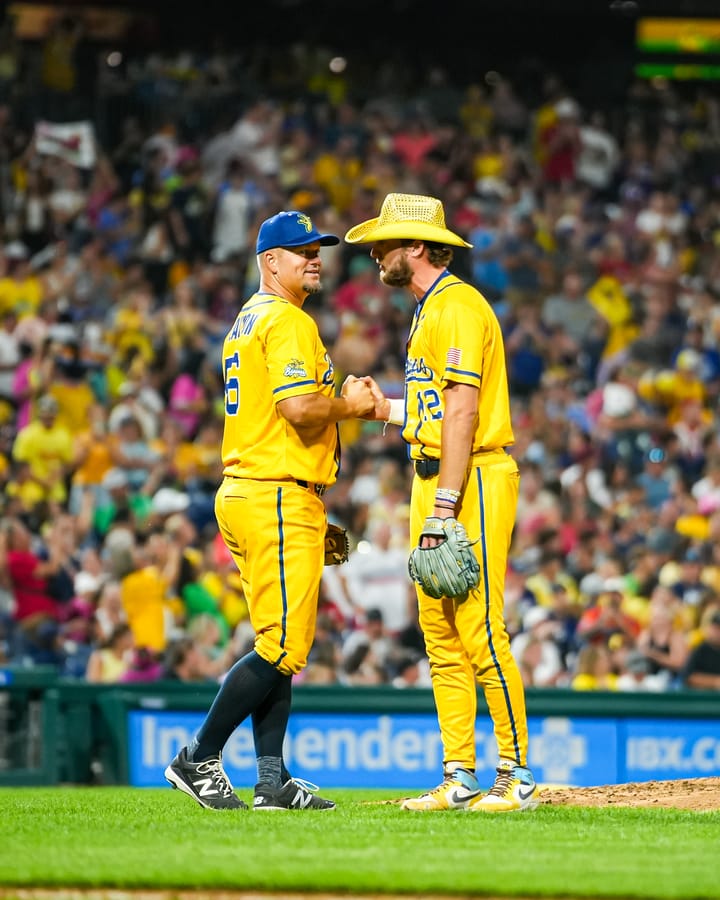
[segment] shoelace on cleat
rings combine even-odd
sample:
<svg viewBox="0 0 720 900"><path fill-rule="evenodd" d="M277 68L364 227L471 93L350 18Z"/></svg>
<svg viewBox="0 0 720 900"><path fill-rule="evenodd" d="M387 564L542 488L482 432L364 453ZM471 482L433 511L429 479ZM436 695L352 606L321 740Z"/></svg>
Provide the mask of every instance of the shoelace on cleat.
<svg viewBox="0 0 720 900"><path fill-rule="evenodd" d="M447 788L449 784L456 780L454 774L455 773L447 773L444 777L442 782L434 788L426 792L425 796L432 796L443 792Z"/></svg>
<svg viewBox="0 0 720 900"><path fill-rule="evenodd" d="M515 777L512 769L506 769L497 769L497 774L495 782L492 788L488 791L488 795L503 797L510 788Z"/></svg>
<svg viewBox="0 0 720 900"><path fill-rule="evenodd" d="M309 781L303 779L291 777L291 781L296 785L310 793L315 793L319 791L319 786Z"/></svg>
<svg viewBox="0 0 720 900"><path fill-rule="evenodd" d="M209 759L197 765L196 771L201 774L207 774L211 776L215 785L223 797L228 797L234 793L233 789L219 759Z"/></svg>

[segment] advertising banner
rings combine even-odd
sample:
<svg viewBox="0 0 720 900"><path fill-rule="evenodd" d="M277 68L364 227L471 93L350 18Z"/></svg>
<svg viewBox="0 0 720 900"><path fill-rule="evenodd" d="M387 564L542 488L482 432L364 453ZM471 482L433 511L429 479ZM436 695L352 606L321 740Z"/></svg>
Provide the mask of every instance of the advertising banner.
<svg viewBox="0 0 720 900"><path fill-rule="evenodd" d="M530 745L529 762L539 783L581 786L720 775L720 726L717 721L693 720L546 717L529 718ZM285 748L285 760L292 775L329 787L374 787L392 790L419 790L437 782L442 769L442 752L436 718L433 714L298 713L291 716ZM175 753L190 740L204 718L201 712L149 710L128 711L128 737L129 781L131 785L152 787L166 785L162 772ZM250 721L237 729L225 747L222 763L236 788L251 788L256 780L255 755ZM477 774L482 784L491 784L496 758L496 748L490 720L477 719Z"/></svg>

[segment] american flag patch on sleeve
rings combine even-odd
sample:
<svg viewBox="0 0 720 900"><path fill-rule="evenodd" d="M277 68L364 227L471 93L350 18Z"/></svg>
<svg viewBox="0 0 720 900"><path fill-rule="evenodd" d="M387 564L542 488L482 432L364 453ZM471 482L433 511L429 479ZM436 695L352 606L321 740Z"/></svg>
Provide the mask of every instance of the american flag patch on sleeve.
<svg viewBox="0 0 720 900"><path fill-rule="evenodd" d="M453 366L459 366L461 359L461 350L456 348L450 348L447 353L446 360L446 365Z"/></svg>

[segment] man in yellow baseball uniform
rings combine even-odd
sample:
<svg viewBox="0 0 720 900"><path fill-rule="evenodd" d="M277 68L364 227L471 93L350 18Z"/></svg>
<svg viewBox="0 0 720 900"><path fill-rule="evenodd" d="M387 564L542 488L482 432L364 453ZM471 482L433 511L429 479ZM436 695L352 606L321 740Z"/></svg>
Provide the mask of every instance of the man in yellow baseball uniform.
<svg viewBox="0 0 720 900"><path fill-rule="evenodd" d="M336 397L333 366L312 318L302 309L306 298L321 289L320 247L339 243L338 236L318 233L307 214L286 210L266 220L259 229L256 248L260 277L259 290L244 304L224 341L222 354L225 394L225 423L222 447L224 478L216 496L215 509L220 531L239 568L255 636L254 649L232 666L194 740L165 769L166 780L205 807L216 809L244 808L222 767L222 749L237 726L251 715L259 775L254 796L254 810L301 809L332 809L336 804L314 795L307 785L291 778L283 763L282 748L290 713L292 676L304 668L314 636L319 587L324 563L324 540L328 516L321 495L335 482L339 466L338 421L371 413L375 403L367 383L349 375Z"/></svg>
<svg viewBox="0 0 720 900"><path fill-rule="evenodd" d="M444 752L443 782L420 797L405 800L402 807L409 810L465 809L492 812L528 809L538 804L536 784L527 764L528 740L524 687L513 657L504 620L504 579L516 511L519 483L518 467L505 448L514 444L502 333L492 308L478 291L449 272L454 246L470 246L459 236L446 228L442 203L433 197L391 193L386 197L379 216L351 228L344 238L348 243L368 243L384 284L411 289L416 307L407 346L404 400L387 400L373 379L367 379L377 400L373 418L400 424L415 471L412 489L410 538L413 546L429 547L443 538L422 533L438 534L437 521L455 517L473 541L480 568L479 585L461 596L433 599L417 585L420 621L425 638ZM481 685L494 726L499 755L494 784L484 795L475 775L476 749L477 682Z"/></svg>

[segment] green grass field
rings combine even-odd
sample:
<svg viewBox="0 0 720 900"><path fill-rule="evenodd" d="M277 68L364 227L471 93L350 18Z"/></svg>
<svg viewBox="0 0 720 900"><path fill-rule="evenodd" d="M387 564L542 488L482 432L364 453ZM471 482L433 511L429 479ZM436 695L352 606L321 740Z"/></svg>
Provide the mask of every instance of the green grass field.
<svg viewBox="0 0 720 900"><path fill-rule="evenodd" d="M592 809L544 805L529 813L494 816L461 812L408 813L396 806L368 802L387 798L387 791L325 791L339 803L334 812L214 812L203 810L181 792L160 788L0 788L0 886L30 887L251 889L256 890L354 892L559 897L720 898L720 812L696 813L651 809ZM247 801L251 792L238 791Z"/></svg>

